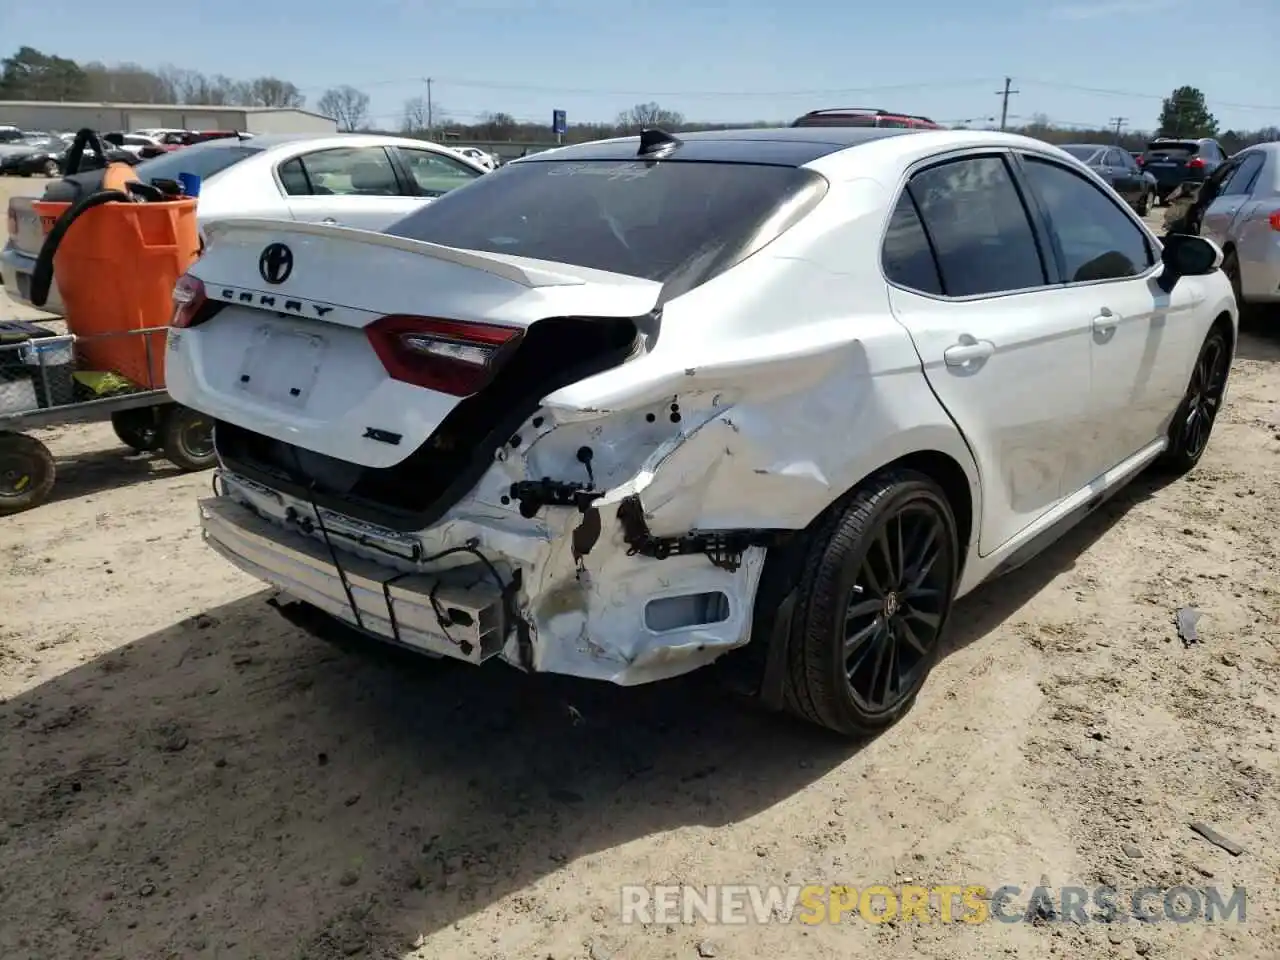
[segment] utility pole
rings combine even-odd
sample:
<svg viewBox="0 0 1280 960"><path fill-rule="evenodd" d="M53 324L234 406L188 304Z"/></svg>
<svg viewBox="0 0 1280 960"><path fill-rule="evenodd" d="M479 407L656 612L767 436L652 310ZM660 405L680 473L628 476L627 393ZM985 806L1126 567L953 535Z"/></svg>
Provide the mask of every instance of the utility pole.
<svg viewBox="0 0 1280 960"><path fill-rule="evenodd" d="M1127 117L1111 117L1110 122L1114 125L1116 142L1120 143L1121 129L1127 122Z"/></svg>
<svg viewBox="0 0 1280 960"><path fill-rule="evenodd" d="M1020 91L1011 89L1012 78L1006 77L1004 81L1004 90L995 92L1002 98L1002 105L1000 125L1000 130L1005 132L1007 125L1009 96L1020 93Z"/></svg>
<svg viewBox="0 0 1280 960"><path fill-rule="evenodd" d="M434 125L433 102L432 91L433 81L431 77L425 79L427 94L427 124L428 140L434 140Z"/></svg>

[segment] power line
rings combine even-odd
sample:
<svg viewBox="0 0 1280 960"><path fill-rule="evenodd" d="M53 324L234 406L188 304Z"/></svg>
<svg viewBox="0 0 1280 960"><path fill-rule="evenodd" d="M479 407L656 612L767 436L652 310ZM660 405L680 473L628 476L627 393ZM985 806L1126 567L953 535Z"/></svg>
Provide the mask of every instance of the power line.
<svg viewBox="0 0 1280 960"><path fill-rule="evenodd" d="M1149 93L1083 86L1073 84L1024 78L1022 82L1037 86L1088 93L1104 96L1112 96L1163 101L1173 99L1164 95ZM1269 105L1240 103L1218 100L1206 97L1205 102L1217 107L1223 107L1235 109L1256 110L1280 112L1280 105L1274 104Z"/></svg>
<svg viewBox="0 0 1280 960"><path fill-rule="evenodd" d="M700 98L752 98L836 96L844 94L861 94L977 85L993 82L991 77L859 87L742 91L674 90L655 90L558 87L440 77L433 80L436 84L447 87L572 95ZM398 84L407 85L423 82L421 77L374 80L346 85L365 88ZM299 88L300 92L325 90L342 84L330 84Z"/></svg>

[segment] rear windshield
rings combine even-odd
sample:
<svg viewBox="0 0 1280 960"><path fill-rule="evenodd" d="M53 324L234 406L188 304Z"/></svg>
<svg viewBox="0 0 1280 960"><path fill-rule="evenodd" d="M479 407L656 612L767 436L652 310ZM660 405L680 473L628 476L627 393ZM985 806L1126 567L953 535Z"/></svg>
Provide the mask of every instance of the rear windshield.
<svg viewBox="0 0 1280 960"><path fill-rule="evenodd" d="M387 234L472 250L536 258L668 282L681 275L678 285L688 288L710 277L744 248L770 215L805 187L825 183L813 172L791 167L737 163L606 161L526 161L512 163L436 200L388 228Z"/></svg>
<svg viewBox="0 0 1280 960"><path fill-rule="evenodd" d="M1155 143L1149 144L1147 148L1147 154L1161 154L1176 159L1185 158L1197 154L1200 144L1193 142L1172 141L1174 142Z"/></svg>
<svg viewBox="0 0 1280 960"><path fill-rule="evenodd" d="M237 142L224 144L213 142L206 146L194 146L180 149L142 162L135 167L138 176L145 182L160 179L176 180L180 173L190 174L205 180L254 154L262 152L262 148Z"/></svg>
<svg viewBox="0 0 1280 960"><path fill-rule="evenodd" d="M1099 153L1099 148L1090 146L1078 146L1069 145L1061 147L1065 152L1078 159L1086 162Z"/></svg>

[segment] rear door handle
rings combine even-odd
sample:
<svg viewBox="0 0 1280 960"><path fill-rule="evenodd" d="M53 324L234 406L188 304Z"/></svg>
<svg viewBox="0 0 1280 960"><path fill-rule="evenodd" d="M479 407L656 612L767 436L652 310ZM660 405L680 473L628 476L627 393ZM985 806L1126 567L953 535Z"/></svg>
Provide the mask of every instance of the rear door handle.
<svg viewBox="0 0 1280 960"><path fill-rule="evenodd" d="M961 342L946 349L943 354L944 362L949 366L962 366L991 357L995 351L995 343L984 341Z"/></svg>

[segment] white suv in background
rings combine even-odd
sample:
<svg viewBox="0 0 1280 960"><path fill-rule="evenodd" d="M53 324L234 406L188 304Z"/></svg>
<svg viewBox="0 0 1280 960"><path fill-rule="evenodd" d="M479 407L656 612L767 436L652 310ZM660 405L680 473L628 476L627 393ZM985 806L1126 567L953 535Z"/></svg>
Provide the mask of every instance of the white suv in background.
<svg viewBox="0 0 1280 960"><path fill-rule="evenodd" d="M1152 463L1185 472L1201 458L1223 398L1238 322L1218 247L1196 236L1158 240L1119 197L1083 164L1044 142L996 133L830 128L663 133L572 146L516 161L380 232L236 219L211 225L209 250L179 284L166 364L173 398L216 419L217 494L199 503L204 539L217 553L281 591L283 612L317 632L348 628L433 655L636 685L719 661L767 702L851 736L886 727L908 708L938 654L955 598L1032 555Z"/></svg>

